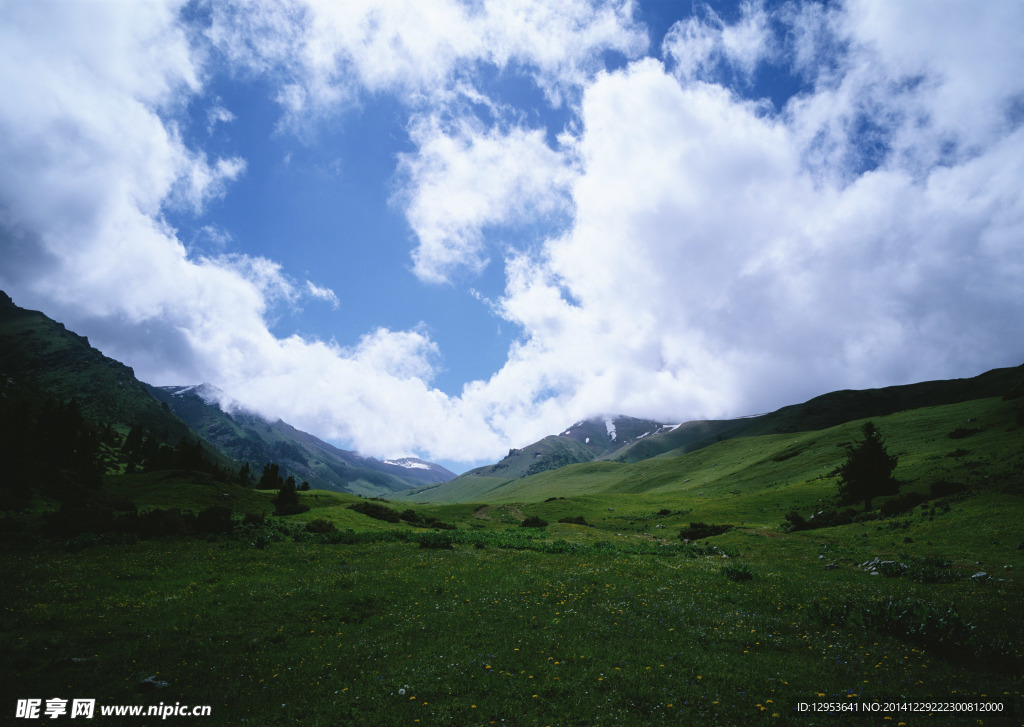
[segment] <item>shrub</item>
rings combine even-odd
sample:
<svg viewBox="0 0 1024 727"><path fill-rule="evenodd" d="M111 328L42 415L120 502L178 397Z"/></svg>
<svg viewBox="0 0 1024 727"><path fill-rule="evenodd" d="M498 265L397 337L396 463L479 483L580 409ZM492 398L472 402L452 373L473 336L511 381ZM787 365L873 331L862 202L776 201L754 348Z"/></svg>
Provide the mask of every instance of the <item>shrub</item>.
<svg viewBox="0 0 1024 727"><path fill-rule="evenodd" d="M305 531L312 533L319 534L328 533L336 530L335 524L328 520L322 518L318 518L308 522L305 527Z"/></svg>
<svg viewBox="0 0 1024 727"><path fill-rule="evenodd" d="M456 530L457 526L453 524L448 523L432 518L427 518L427 525L433 528L443 530Z"/></svg>
<svg viewBox="0 0 1024 727"><path fill-rule="evenodd" d="M242 520L242 525L248 526L249 525L263 525L266 521L266 517L265 513L251 513L245 513L245 514Z"/></svg>
<svg viewBox="0 0 1024 727"><path fill-rule="evenodd" d="M520 523L520 527L542 528L547 527L548 523L542 519L536 516L529 516Z"/></svg>
<svg viewBox="0 0 1024 727"><path fill-rule="evenodd" d="M805 518L800 513L795 510L791 510L784 516L786 521L781 527L786 532L791 532L808 529L810 527Z"/></svg>
<svg viewBox="0 0 1024 727"><path fill-rule="evenodd" d="M701 522L691 522L687 528L681 530L678 537L683 540L698 540L719 535L730 530L734 526L727 524L708 524Z"/></svg>
<svg viewBox="0 0 1024 727"><path fill-rule="evenodd" d="M421 534L418 539L420 548L429 549L453 549L453 541L452 536L446 533L433 531L429 531Z"/></svg>
<svg viewBox="0 0 1024 727"><path fill-rule="evenodd" d="M976 428L970 428L958 427L952 431L947 436L952 439L961 439L969 437L984 431L980 427Z"/></svg>
<svg viewBox="0 0 1024 727"><path fill-rule="evenodd" d="M132 526L134 531L142 538L165 537L185 537L194 521L194 517L188 514L184 515L177 509L155 509L146 513L133 518L129 516L122 518Z"/></svg>
<svg viewBox="0 0 1024 727"><path fill-rule="evenodd" d="M736 582L741 582L753 579L753 574L748 567L740 565L742 566L723 566L721 572L729 579Z"/></svg>
<svg viewBox="0 0 1024 727"><path fill-rule="evenodd" d="M574 524L586 526L590 526L582 515L580 515L573 517L569 516L562 518L557 522L561 523L570 524Z"/></svg>
<svg viewBox="0 0 1024 727"><path fill-rule="evenodd" d="M912 509L927 500L921 493L909 493L891 499L882 505L879 512L883 516L888 517L904 513Z"/></svg>
<svg viewBox="0 0 1024 727"><path fill-rule="evenodd" d="M965 484L943 480L931 483L930 488L930 493L932 497L937 498L944 497L960 493L965 489Z"/></svg>
<svg viewBox="0 0 1024 727"><path fill-rule="evenodd" d="M399 514L400 519L407 522L412 525L417 526L423 526L424 522L422 517L412 509L408 509Z"/></svg>
<svg viewBox="0 0 1024 727"><path fill-rule="evenodd" d="M847 508L841 511L837 511L833 509L829 509L821 511L812 515L808 521L811 529L818 528L831 527L848 524L852 522L857 513L853 508Z"/></svg>
<svg viewBox="0 0 1024 727"><path fill-rule="evenodd" d="M201 511L196 518L196 531L200 533L214 535L231 533L234 529L234 524L230 508L223 506L212 506Z"/></svg>
<svg viewBox="0 0 1024 727"><path fill-rule="evenodd" d="M387 522L396 523L400 522L400 514L396 511L383 505L370 501L353 503L349 508L350 509L370 517Z"/></svg>

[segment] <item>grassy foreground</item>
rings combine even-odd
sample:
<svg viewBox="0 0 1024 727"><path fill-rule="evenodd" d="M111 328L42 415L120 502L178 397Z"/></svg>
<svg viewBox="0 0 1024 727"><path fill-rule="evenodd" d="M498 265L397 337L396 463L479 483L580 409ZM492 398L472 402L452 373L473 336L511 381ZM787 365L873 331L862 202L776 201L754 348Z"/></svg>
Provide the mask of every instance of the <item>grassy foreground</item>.
<svg viewBox="0 0 1024 727"><path fill-rule="evenodd" d="M640 554L627 537L577 538L575 552L544 552L582 526L560 525L556 532L514 543L488 527L466 531L450 550L428 548L378 532L380 540L347 545L284 540L259 548L240 538L96 545L73 553L52 542L9 546L0 574L5 587L0 645L7 656L2 670L3 708L9 718L19 697L95 697L100 704L210 704L213 712L202 724L438 725L749 724L1021 724L1021 587L1012 578L924 583L905 576L872 575L855 565L877 555L913 558L919 524L914 522L897 536L870 523L792 534L735 529L702 548L672 547L673 555ZM998 702L1002 713L800 713L799 703L832 702ZM985 567L1002 578L1003 566L1024 567L1015 543L990 549ZM947 570L962 577L980 567L960 558ZM170 686L144 693L140 686L151 675ZM999 500L958 506L998 510Z"/></svg>
<svg viewBox="0 0 1024 727"><path fill-rule="evenodd" d="M846 525L785 533L779 526L791 508L808 517L835 494L834 468L857 423L818 432L727 441L691 454L630 464L590 463L524 480L475 503L381 503L325 492L302 493L310 512L248 525L222 536L144 539L118 534L42 537L40 511L0 521L0 723L30 724L14 717L17 699L95 698L98 705L211 705L212 716L106 720L121 724L307 725L1022 725L1024 546L1021 427L1016 403L989 400L895 414L877 421L900 460L897 476L928 500L890 517L860 518ZM109 477L100 496L150 508L229 506L237 513L268 513L271 495L177 473ZM685 545L677 535L694 520L734 527ZM416 514L390 523L349 508L356 503ZM526 517L544 518L547 528L520 527ZM819 704L843 705L830 712L812 711Z"/></svg>

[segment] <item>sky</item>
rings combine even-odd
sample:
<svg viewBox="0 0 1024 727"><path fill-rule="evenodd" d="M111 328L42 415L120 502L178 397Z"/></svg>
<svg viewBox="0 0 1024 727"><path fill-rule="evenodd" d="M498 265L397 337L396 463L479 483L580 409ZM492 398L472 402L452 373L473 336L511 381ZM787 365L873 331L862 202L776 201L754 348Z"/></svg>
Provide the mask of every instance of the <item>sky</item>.
<svg viewBox="0 0 1024 727"><path fill-rule="evenodd" d="M669 422L753 415L831 391L969 376L1024 361L1024 3L1016 1L678 2L667 0L164 0L0 0L0 286L19 304L56 318L153 385L213 383L228 399L350 449L381 457L417 455L463 472L587 417L620 414Z"/></svg>

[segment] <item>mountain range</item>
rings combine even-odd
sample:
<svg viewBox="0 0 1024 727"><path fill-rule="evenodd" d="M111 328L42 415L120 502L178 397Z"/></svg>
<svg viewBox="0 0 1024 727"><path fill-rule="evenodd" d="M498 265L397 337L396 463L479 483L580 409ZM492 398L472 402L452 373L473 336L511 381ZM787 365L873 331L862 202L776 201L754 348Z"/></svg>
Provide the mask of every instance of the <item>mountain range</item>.
<svg viewBox="0 0 1024 727"><path fill-rule="evenodd" d="M384 461L335 447L280 420L272 421L234 404L222 404L225 394L209 383L197 386L145 387L154 398L164 403L195 431L236 461L256 463L275 462L299 481L308 481L313 489L324 489L373 496L383 496L415 486L444 482L455 477L454 473L439 465L415 458L406 458Z"/></svg>
<svg viewBox="0 0 1024 727"><path fill-rule="evenodd" d="M1020 397L1024 391L1024 366L993 370L972 378L927 382L876 389L835 391L767 414L732 419L666 423L618 415L607 415L581 420L561 431L510 452L498 462L471 470L458 477L442 466L415 458L380 460L333 446L278 419L270 420L227 400L224 393L209 384L159 387L139 382L131 368L102 354L80 336L39 312L22 309L0 291L0 422L5 432L16 432L37 414L42 396L59 403L74 400L85 418L125 439L133 429L171 449L188 440L204 448L216 466L229 471L247 462L257 479L264 465L273 462L298 481L308 481L313 488L396 499L455 501L508 488L512 483L571 465L593 462L628 463L682 456L720 442L747 437L816 431L864 418L884 416L907 410L964 402L991 397ZM3 436L4 441L20 441L17 436Z"/></svg>
<svg viewBox="0 0 1024 727"><path fill-rule="evenodd" d="M1019 398L1024 395L1024 366L991 370L973 378L933 381L875 389L835 391L767 414L724 420L690 421L675 425L625 417L597 417L576 423L559 434L551 435L524 447L510 450L507 456L495 464L476 468L446 483L403 491L398 497L411 500L445 502L460 502L484 497L493 498L504 490L520 492L519 481L570 465L591 462L631 463L654 459L677 458L727 440L823 430L856 420L889 415L908 410L954 404L993 397Z"/></svg>
<svg viewBox="0 0 1024 727"><path fill-rule="evenodd" d="M215 466L235 470L246 461L257 478L265 464L276 462L284 474L309 482L312 487L372 496L385 496L398 491L454 478L454 473L438 465L410 457L386 462L335 447L284 422L270 420L236 406L226 412L218 402L224 397L211 386L154 387L138 380L131 368L106 356L90 345L89 341L39 312L19 308L7 294L0 291L0 417L5 431L24 427L44 397L59 402L74 401L85 419L100 427L108 427L123 440L134 429L163 446L175 448L184 440L199 442Z"/></svg>

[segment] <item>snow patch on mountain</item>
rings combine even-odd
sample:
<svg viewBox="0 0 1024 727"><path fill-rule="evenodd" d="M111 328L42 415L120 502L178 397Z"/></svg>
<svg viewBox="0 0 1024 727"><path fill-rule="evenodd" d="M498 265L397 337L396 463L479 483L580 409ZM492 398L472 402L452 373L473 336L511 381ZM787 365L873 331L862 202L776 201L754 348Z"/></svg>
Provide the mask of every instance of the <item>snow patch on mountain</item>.
<svg viewBox="0 0 1024 727"><path fill-rule="evenodd" d="M614 421L610 418L606 418L604 421L608 435L611 441L615 441L616 437L616 427Z"/></svg>
<svg viewBox="0 0 1024 727"><path fill-rule="evenodd" d="M430 470L431 466L427 463L411 458L399 458L401 459L389 460L384 460L385 464L402 467L409 469L421 469Z"/></svg>

